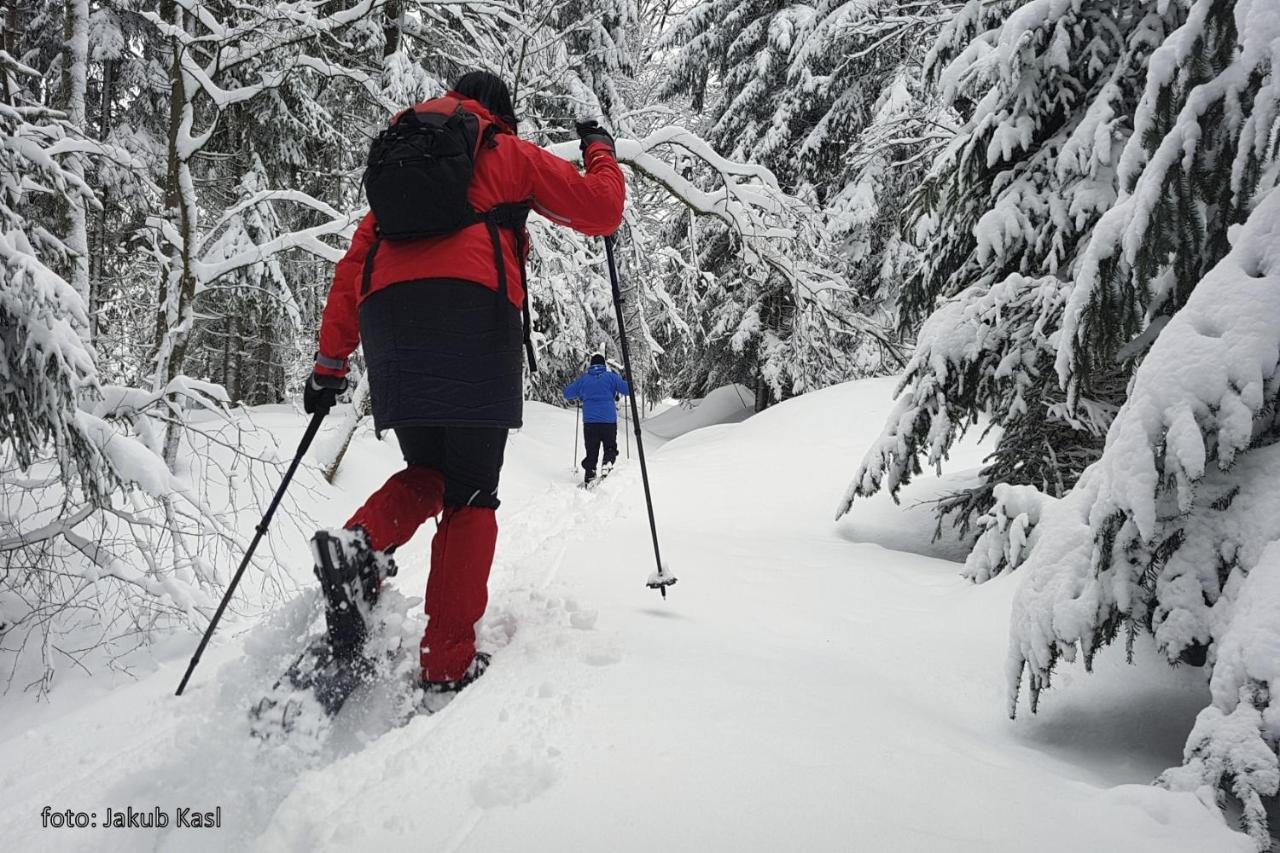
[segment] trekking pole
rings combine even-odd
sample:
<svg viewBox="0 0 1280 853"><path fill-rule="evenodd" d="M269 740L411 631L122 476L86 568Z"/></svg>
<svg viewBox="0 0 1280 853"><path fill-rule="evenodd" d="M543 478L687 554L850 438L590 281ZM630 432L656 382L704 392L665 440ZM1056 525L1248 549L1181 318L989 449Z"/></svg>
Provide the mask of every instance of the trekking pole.
<svg viewBox="0 0 1280 853"><path fill-rule="evenodd" d="M232 596L245 571L256 548L263 537L277 508L301 461L316 435L320 425L328 410L320 410L314 414L301 440L297 451L280 485L262 519L256 527L256 532L229 586L213 616L188 666L175 695L181 696Z"/></svg>
<svg viewBox="0 0 1280 853"><path fill-rule="evenodd" d="M604 239L618 326L620 346L629 390L633 392L628 396L635 433L655 558L657 569L648 579L646 586L660 591L665 600L666 587L676 583L677 579L662 562L660 553L649 480L641 433L639 413L637 409L634 392L635 388L622 309L623 299L621 294L614 252L613 236L606 236Z"/></svg>
<svg viewBox="0 0 1280 853"><path fill-rule="evenodd" d="M623 410L624 418L624 435L626 450L626 458L630 460L630 437L629 428L630 422L629 407L624 406Z"/></svg>
<svg viewBox="0 0 1280 853"><path fill-rule="evenodd" d="M578 470L578 462L577 458L578 446L579 424L581 419L580 414L580 407L581 405L579 401L575 401L575 432L573 444L573 451L572 472L576 474Z"/></svg>

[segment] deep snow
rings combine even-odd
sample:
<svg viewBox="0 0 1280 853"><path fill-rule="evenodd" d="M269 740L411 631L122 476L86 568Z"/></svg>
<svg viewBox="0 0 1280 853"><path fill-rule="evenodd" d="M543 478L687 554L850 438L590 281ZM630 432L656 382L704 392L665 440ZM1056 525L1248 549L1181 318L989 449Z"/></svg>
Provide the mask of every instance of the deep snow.
<svg viewBox="0 0 1280 853"><path fill-rule="evenodd" d="M320 755L260 746L246 736L245 708L281 669L317 608L310 590L261 619L247 615L224 626L184 697L172 696L196 636L158 642L132 678L65 679L47 704L10 694L0 702L0 836L8 850L561 850L1085 851L1248 851L1248 839L1225 828L1189 794L1171 794L1146 783L1180 758L1182 739L1208 692L1197 672L1169 670L1139 648L1139 666L1125 666L1120 647L1101 654L1093 677L1062 670L1038 717L1005 719L1003 668L1016 572L976 587L961 578L955 542L929 543L933 519L918 503L938 492L938 481L921 478L904 492L904 509L878 498L862 502L838 525L829 520L846 480L887 415L893 381L876 379L809 394L739 423L696 430L653 450L650 462L663 553L680 579L665 602L643 584L653 566L638 468L633 459L593 493L574 488L571 412L530 403L524 429L512 437L504 473L500 544L482 636L496 653L491 671L442 713L387 732L376 698L351 708ZM223 807L221 830L42 830L42 806L64 809ZM351 448L336 488L317 491L311 510L321 524L338 524L399 463L394 444L362 431ZM400 553L393 595L421 596L431 524ZM302 431L303 416L275 410L256 416L287 448ZM290 570L309 590L306 548L299 537ZM982 449L967 445L954 456L959 467L978 464Z"/></svg>
<svg viewBox="0 0 1280 853"><path fill-rule="evenodd" d="M742 385L727 385L716 389L703 398L681 402L644 417L643 424L646 433L662 440L670 440L684 435L694 430L710 426L742 422L753 414L755 405L754 392Z"/></svg>

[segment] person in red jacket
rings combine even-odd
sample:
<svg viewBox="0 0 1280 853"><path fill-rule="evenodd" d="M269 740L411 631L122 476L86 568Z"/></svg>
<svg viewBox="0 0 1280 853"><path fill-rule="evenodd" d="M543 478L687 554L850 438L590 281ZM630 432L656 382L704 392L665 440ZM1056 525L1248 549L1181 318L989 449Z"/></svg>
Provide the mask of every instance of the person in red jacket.
<svg viewBox="0 0 1280 853"><path fill-rule="evenodd" d="M497 539L498 485L508 431L522 423L522 310L526 301L523 273L527 243L522 221L498 230L481 221L443 236L393 242L381 238L372 212L360 223L348 252L338 264L323 313L314 371L303 396L307 413L329 409L346 386L347 358L362 341L377 431L394 430L406 463L338 530L318 531L312 541L316 570L329 600L329 630L336 654L357 652L365 637L364 617L383 577L395 572L389 553L408 541L427 518L440 516L432 546L425 604L428 621L420 650L422 688L429 694L452 694L478 677L488 665L488 655L476 652L474 626L486 610L488 577ZM578 126L586 172L515 135L517 123L507 85L486 71L463 75L444 98L418 105L414 110L452 110L459 106L477 119L483 141L476 153L467 199L479 214L509 204L524 204L552 222L594 237L613 233L621 223L626 188L610 135L593 122Z"/></svg>

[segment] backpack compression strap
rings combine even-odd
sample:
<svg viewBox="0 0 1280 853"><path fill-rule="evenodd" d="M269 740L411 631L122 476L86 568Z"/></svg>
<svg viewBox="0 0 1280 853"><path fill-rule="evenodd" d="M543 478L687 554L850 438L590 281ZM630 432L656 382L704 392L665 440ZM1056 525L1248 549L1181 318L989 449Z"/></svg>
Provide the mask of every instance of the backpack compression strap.
<svg viewBox="0 0 1280 853"><path fill-rule="evenodd" d="M529 291L525 261L525 248L524 229L516 230L517 253L520 265L521 284L523 292L522 311L523 337L524 344L529 361L531 372L537 372L537 364L531 337L531 317L530 304L531 296Z"/></svg>
<svg viewBox="0 0 1280 853"><path fill-rule="evenodd" d="M374 239L366 255L363 267L362 276L362 281L360 294L361 298L367 295L370 289L374 262L374 258L382 241L381 230L375 226L374 233Z"/></svg>
<svg viewBox="0 0 1280 853"><path fill-rule="evenodd" d="M497 205L482 216L490 236L498 279L498 305L500 309L509 299L509 289L502 251L499 228L510 228L515 236L517 259L520 267L521 283L523 291L522 312L523 341L532 373L537 371L536 359L531 339L531 320L524 253L525 249L524 230L530 208L526 203L507 203Z"/></svg>

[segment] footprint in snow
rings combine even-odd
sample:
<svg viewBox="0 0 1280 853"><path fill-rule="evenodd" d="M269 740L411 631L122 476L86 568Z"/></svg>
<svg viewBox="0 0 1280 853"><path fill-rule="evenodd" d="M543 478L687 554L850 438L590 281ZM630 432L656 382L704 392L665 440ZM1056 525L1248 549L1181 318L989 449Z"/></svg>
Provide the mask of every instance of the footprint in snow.
<svg viewBox="0 0 1280 853"><path fill-rule="evenodd" d="M487 809L503 806L514 806L527 803L550 788L556 780L558 774L551 761L531 755L521 756L509 749L504 755L501 763L487 766L480 777L471 784L471 793L474 801L479 807Z"/></svg>

